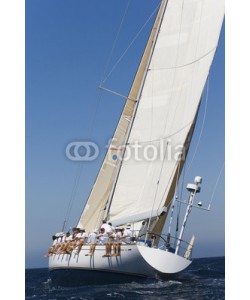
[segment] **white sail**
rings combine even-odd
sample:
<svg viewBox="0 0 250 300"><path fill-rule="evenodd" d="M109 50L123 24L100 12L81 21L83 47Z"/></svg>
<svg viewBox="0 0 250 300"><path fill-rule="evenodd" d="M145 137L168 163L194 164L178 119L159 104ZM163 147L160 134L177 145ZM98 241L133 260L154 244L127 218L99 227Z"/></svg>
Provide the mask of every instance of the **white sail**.
<svg viewBox="0 0 250 300"><path fill-rule="evenodd" d="M149 56L151 52L152 44L156 34L156 30L158 26L164 5L163 2L160 7L151 33L142 58L127 100L124 107L122 114L114 134L112 142L108 150L100 170L86 204L77 226L83 228L88 232L93 230L100 225L101 222L104 215L104 209L109 198L113 183L115 179L116 170L120 163L119 159L115 160L113 159L113 155L119 155L119 150L121 149L125 142L130 123L134 110L136 102L132 101L137 99L141 86L142 81L148 65Z"/></svg>
<svg viewBox="0 0 250 300"><path fill-rule="evenodd" d="M169 0L162 23L146 77L132 129L128 140L127 155L134 149L142 150L138 156L123 161L115 188L109 213L109 219L115 224L121 224L155 216L161 213L163 207L167 205L166 200L173 185L179 163L177 155L184 145L192 129L197 113L202 93L216 49L224 16L224 0L192 0L188 1L178 0ZM159 149L157 155L155 150Z"/></svg>

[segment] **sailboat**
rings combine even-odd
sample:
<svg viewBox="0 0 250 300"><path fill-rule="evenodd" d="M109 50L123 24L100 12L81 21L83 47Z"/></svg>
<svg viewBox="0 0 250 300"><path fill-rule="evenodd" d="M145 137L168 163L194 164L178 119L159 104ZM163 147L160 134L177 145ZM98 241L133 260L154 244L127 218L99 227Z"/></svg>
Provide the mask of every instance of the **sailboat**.
<svg viewBox="0 0 250 300"><path fill-rule="evenodd" d="M121 252L119 256L105 256L105 245L97 244L93 255L88 256L90 245L84 244L79 254L74 251L70 254L54 254L49 257L49 269L54 278L63 278L67 281L67 272L80 272L82 282L96 281L100 274L102 280L107 272L115 277L124 276L152 278L176 274L187 268L192 263L191 254L194 242L194 235L189 243L182 240L188 218L192 208L202 206L195 203L195 195L201 191L202 177L196 176L193 183L186 185L190 195L186 203L186 210L179 236L175 238L169 233L165 235L163 231L166 220L174 206L173 202L178 201L174 196L190 145L198 114L202 95L216 50L224 17L224 0L162 0L150 35L119 121L103 162L76 227L83 228L89 233L99 229L103 221L111 222L114 227L126 227L128 223L133 236L130 243L121 245ZM137 146L144 153L148 150L146 159L129 158L125 159ZM155 155L155 149L163 149L160 155ZM175 153L169 154L169 149L175 149Z"/></svg>

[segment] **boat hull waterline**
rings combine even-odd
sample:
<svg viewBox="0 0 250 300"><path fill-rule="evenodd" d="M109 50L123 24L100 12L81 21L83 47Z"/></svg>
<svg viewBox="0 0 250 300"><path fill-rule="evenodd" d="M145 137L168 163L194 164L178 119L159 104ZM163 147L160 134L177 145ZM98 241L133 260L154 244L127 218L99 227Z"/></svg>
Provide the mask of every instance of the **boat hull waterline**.
<svg viewBox="0 0 250 300"><path fill-rule="evenodd" d="M49 259L49 267L50 271L68 270L79 270L88 271L87 274L91 271L106 272L148 278L156 278L157 276L175 274L180 272L187 268L191 263L191 261L185 258L170 252L164 250L146 247L147 246L135 245L122 245L120 256L102 257L105 253L105 246L97 245L93 256L89 256L89 246L83 246L79 255L74 249L71 255L67 254L53 254Z"/></svg>

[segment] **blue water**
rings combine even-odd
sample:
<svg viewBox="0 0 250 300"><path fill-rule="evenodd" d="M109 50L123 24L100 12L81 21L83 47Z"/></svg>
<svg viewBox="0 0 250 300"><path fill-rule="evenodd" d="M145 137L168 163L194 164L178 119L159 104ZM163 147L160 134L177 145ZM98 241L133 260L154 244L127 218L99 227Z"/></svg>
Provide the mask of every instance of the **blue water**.
<svg viewBox="0 0 250 300"><path fill-rule="evenodd" d="M48 269L26 269L26 295L25 299L56 299L61 300L72 299L76 300L81 299L166 299L176 299L180 300L185 299L215 299L213 300L225 299L225 257L218 258L209 258L195 259L191 265L187 269L171 280L155 280L149 279L138 282L132 281L131 283L94 285L87 285L79 287L67 287L53 286L49 274Z"/></svg>

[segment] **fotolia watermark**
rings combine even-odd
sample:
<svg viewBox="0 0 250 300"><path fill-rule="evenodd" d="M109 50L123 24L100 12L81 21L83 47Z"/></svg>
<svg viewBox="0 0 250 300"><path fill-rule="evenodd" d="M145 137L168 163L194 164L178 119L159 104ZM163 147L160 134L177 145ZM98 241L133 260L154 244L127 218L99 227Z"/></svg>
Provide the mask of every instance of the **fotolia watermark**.
<svg viewBox="0 0 250 300"><path fill-rule="evenodd" d="M80 142L79 141L75 141L68 144L65 151L66 153L67 158L74 161L92 161L96 159L98 157L99 153L99 148L97 144L93 142L88 141L84 141Z"/></svg>
<svg viewBox="0 0 250 300"><path fill-rule="evenodd" d="M185 149L183 145L173 145L171 139L163 139L155 141L142 143L137 141L126 145L119 145L115 139L110 139L105 147L108 149L107 154L107 163L113 165L122 160L125 161L133 160L136 161L154 161L159 160L178 161L185 158ZM66 148L66 155L68 159L75 161L91 161L95 160L98 156L100 152L99 146L95 143L90 141L84 141L80 142L78 141L69 143Z"/></svg>

